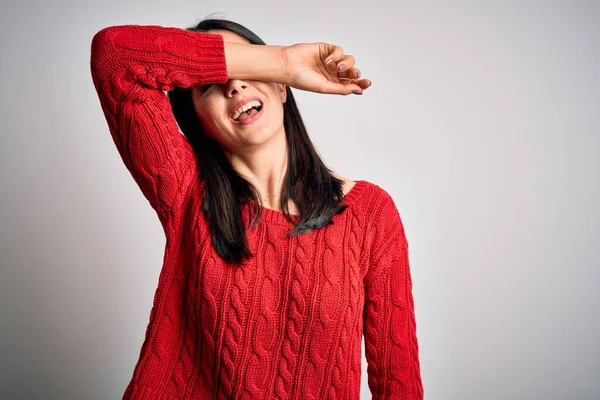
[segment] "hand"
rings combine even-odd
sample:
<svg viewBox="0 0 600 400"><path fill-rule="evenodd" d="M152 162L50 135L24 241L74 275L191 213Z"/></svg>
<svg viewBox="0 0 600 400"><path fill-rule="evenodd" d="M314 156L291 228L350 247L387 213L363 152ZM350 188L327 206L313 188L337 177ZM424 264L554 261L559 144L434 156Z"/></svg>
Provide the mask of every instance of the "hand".
<svg viewBox="0 0 600 400"><path fill-rule="evenodd" d="M355 59L352 55L344 55L341 47L322 42L315 43L304 43L283 47L284 82L280 82L292 87L318 93L347 95L354 92L360 94L371 85L371 81L367 79L360 79L360 71L354 67Z"/></svg>

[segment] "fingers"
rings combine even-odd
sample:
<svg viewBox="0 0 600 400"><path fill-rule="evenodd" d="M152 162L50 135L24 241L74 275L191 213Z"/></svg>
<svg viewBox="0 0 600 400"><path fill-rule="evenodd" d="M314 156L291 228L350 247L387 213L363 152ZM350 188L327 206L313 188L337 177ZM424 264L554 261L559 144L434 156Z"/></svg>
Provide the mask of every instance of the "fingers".
<svg viewBox="0 0 600 400"><path fill-rule="evenodd" d="M372 83L369 79L350 79L348 80L342 80L340 81L344 83L353 84L358 86L363 90L364 90L370 87Z"/></svg>
<svg viewBox="0 0 600 400"><path fill-rule="evenodd" d="M371 86L372 82L368 79L340 79L340 83L341 83L347 86L355 87L355 89L351 93L357 92L361 92L365 90Z"/></svg>
<svg viewBox="0 0 600 400"><path fill-rule="evenodd" d="M355 57L351 55L345 55L338 61L337 65L337 69L338 73L342 73L346 72L352 68L354 66L355 62Z"/></svg>
<svg viewBox="0 0 600 400"><path fill-rule="evenodd" d="M361 79L361 71L355 67L355 57L351 55L343 55L343 49L339 46L333 46L333 49L326 59L326 65L330 72L337 74L339 82L329 82L325 89L331 93L345 95L353 93L362 94L362 91L371 86L371 81L367 79Z"/></svg>
<svg viewBox="0 0 600 400"><path fill-rule="evenodd" d="M338 77L341 79L359 79L361 76L361 72L358 68L354 67L350 68L338 73Z"/></svg>
<svg viewBox="0 0 600 400"><path fill-rule="evenodd" d="M326 60L326 64L329 70L333 72L337 73L339 78L343 78L356 79L360 77L360 71L354 67L355 61L355 57L351 55L344 55L342 47L336 46L334 50L330 56Z"/></svg>
<svg viewBox="0 0 600 400"><path fill-rule="evenodd" d="M343 54L343 50L340 46L330 45L328 46L333 46L333 50L331 52L325 59L325 60L327 67L334 71L337 69L337 65L338 61L342 58Z"/></svg>
<svg viewBox="0 0 600 400"><path fill-rule="evenodd" d="M357 80L353 79L342 79L338 82L329 81L325 84L323 88L324 92L333 94L348 95L353 93L356 94L361 94L366 89L371 86L371 81L367 79L361 79Z"/></svg>

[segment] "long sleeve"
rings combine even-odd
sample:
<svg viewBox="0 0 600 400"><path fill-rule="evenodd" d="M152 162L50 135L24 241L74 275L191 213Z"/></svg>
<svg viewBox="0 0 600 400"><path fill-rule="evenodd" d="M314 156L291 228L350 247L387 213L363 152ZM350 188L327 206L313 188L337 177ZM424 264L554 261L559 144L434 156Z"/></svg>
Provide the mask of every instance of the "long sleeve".
<svg viewBox="0 0 600 400"><path fill-rule="evenodd" d="M92 39L90 64L92 77L111 135L123 161L146 198L161 218L166 219L179 198L178 193L185 179L196 164L194 152L187 138L180 133L165 92L178 87L186 88L198 83L223 83L228 81L223 36L199 32L191 32L183 29L157 26L123 25L107 27L97 32Z"/></svg>
<svg viewBox="0 0 600 400"><path fill-rule="evenodd" d="M364 320L365 353L367 361L368 383L373 399L423 400L423 388L421 378L418 346L409 260L408 243L399 213L391 197L384 191L382 204L378 207L378 215L373 219L370 260L368 269L364 277L365 301Z"/></svg>

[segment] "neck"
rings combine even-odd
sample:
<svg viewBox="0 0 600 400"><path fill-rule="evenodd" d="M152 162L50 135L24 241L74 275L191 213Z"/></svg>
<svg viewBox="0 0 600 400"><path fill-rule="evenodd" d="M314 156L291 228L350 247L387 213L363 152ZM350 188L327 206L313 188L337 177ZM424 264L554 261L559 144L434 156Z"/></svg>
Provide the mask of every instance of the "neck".
<svg viewBox="0 0 600 400"><path fill-rule="evenodd" d="M225 152L232 166L239 174L247 179L256 187L260 194L264 207L278 210L279 206L280 196L283 180L287 170L288 157L287 144L284 127L283 127L267 141L259 144L255 144L243 148L235 152ZM294 207L290 206L290 211L294 212Z"/></svg>

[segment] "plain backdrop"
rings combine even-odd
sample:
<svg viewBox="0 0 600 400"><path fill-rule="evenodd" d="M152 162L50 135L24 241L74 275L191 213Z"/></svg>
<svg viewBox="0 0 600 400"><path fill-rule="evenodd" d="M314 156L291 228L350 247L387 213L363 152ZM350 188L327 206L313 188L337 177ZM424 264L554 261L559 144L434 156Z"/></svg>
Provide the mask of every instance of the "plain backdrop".
<svg viewBox="0 0 600 400"><path fill-rule="evenodd" d="M212 13L245 24L271 45L323 41L340 45L373 84L362 96L340 96L294 91L311 136L329 167L344 177L375 182L392 195L403 219L409 242L422 375L426 400L600 399L600 271L600 111L600 1L299 1L117 0L91 1L4 1L0 7L1 77L0 207L0 399L118 399L130 380L142 344L162 261L165 239L158 219L125 168L112 141L91 81L89 66L90 45L93 34L108 25L143 24L185 27ZM362 398L370 398L363 359Z"/></svg>

